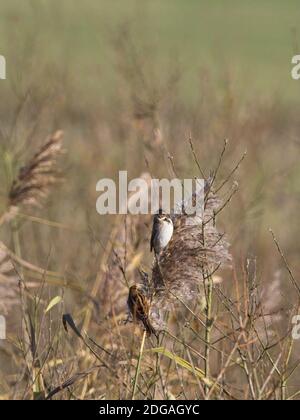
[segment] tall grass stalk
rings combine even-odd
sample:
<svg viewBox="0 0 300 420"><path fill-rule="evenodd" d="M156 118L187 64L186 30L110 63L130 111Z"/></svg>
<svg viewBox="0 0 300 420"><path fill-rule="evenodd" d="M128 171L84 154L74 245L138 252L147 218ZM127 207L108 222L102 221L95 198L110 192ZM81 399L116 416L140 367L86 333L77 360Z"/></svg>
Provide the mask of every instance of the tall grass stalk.
<svg viewBox="0 0 300 420"><path fill-rule="evenodd" d="M132 398L130 399L134 400L135 399L138 382L139 377L140 373L141 367L142 358L144 349L147 332L145 330L142 337L142 338L137 364L136 370L133 383Z"/></svg>

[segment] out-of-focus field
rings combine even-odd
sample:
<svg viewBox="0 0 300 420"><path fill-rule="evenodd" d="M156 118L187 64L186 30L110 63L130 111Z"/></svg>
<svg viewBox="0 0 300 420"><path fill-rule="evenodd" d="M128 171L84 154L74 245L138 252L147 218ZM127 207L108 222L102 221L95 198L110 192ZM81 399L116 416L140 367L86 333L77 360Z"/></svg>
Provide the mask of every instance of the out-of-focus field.
<svg viewBox="0 0 300 420"><path fill-rule="evenodd" d="M297 101L297 89L289 77L291 56L298 48L297 27L300 13L295 0L283 5L281 1L259 2L217 1L212 4L207 1L192 1L185 3L181 1L116 1L112 3L108 1L97 2L90 0L83 5L76 5L71 1L57 2L41 1L21 2L4 0L1 5L0 51L8 57L10 78L28 72L27 77L32 77L31 67L35 65L34 78L42 77L42 70L50 67L49 74L43 74L49 80L52 76L57 82L57 72L66 73L69 69L69 83L75 93L80 93L90 106L99 103L99 94L107 100L114 95L118 76L115 70L115 52L111 44L122 27L129 26L137 49L150 57L151 65L163 81L171 64L178 63L184 71L181 80L181 95L188 103L197 100L199 69L208 67L217 88L222 90L224 77L229 73L239 87L239 96L253 94L265 96L275 93L286 99Z"/></svg>
<svg viewBox="0 0 300 420"><path fill-rule="evenodd" d="M297 25L300 21L300 9L297 1L191 1L167 0L140 1L124 0L106 1L34 0L30 1L2 0L0 7L0 53L7 59L7 81L0 81L0 132L1 136L0 201L1 213L5 211L7 192L12 178L46 137L57 129L64 130L66 154L61 158L65 182L54 190L42 209L23 209L13 229L5 225L1 229L1 241L32 264L60 273L69 278L89 294L92 289L115 222L113 217L100 217L96 212L96 184L99 178L117 178L118 170L128 170L130 178L147 171L158 177L169 177L172 172L168 159L168 152L173 156L177 174L183 178L197 175L197 167L192 158L188 140L192 138L200 161L207 174L217 166L224 139L230 140L220 171L223 180L246 150L247 154L235 177L239 184L239 191L219 218L220 227L228 234L236 272L242 272L248 258L256 260L258 283L264 284L280 278L282 307L286 307L294 296L287 271L273 241L269 228L273 230L296 278L299 272L300 234L300 170L299 161L300 139L300 83L291 79L291 57L300 51L300 36ZM12 359L8 352L0 356L2 373L0 387L0 394L12 396L9 383L18 383L18 369L22 364ZM70 312L80 321L84 320L88 297L66 287L64 294L65 312ZM138 261L149 268L152 261L148 251L151 224L146 220L146 236L139 238L142 243ZM98 307L92 318L93 333L97 335L97 321L106 315ZM8 322L12 337L19 329L18 316L10 316ZM47 289L48 299L61 293L61 286ZM232 279L230 272L225 272L223 282L230 286ZM16 250L16 228L18 232L20 250ZM104 397L118 397L116 389ZM15 396L29 396L18 389ZM74 371L70 367L61 376ZM81 367L88 368L86 359ZM87 395L100 397L96 392ZM100 266L104 272L110 268ZM49 221L58 222L54 227Z"/></svg>
<svg viewBox="0 0 300 420"><path fill-rule="evenodd" d="M184 70L181 93L187 102L195 101L197 97L196 85L199 78L199 68L208 67L218 88L222 89L222 80L229 71L239 88L239 95L252 93L263 96L276 93L286 99L297 101L297 90L289 77L291 56L298 47L297 29L300 13L296 0L285 3L276 0L260 2L216 1L212 4L208 1L149 1L117 0L113 2L103 0L99 2L88 0L84 5L76 4L72 1L41 1L21 2L4 0L1 5L1 50L6 53L10 61L10 75L26 70L26 64L30 67L30 51L34 52L39 64L34 73L36 79L44 65L52 68L51 75L57 79L56 71L66 72L67 68L71 73L70 86L85 97L91 105L99 103L99 94L108 99L114 94L117 77L114 66L115 60L111 42L125 23L129 26L137 48L147 55L152 46L151 65L159 74L163 81L171 61L178 62ZM27 46L29 55L27 63L22 62Z"/></svg>

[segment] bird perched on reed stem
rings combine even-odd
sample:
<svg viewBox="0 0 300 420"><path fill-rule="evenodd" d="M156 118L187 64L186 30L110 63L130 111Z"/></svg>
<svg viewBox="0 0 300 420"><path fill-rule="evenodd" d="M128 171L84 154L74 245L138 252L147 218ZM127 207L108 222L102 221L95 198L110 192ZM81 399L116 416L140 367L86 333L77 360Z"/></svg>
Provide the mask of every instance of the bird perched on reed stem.
<svg viewBox="0 0 300 420"><path fill-rule="evenodd" d="M129 290L128 301L127 301L129 309L135 322L137 320L142 322L146 330L148 335L154 334L156 337L156 332L151 323L148 316L150 307L149 302L147 298L137 285L132 285Z"/></svg>
<svg viewBox="0 0 300 420"><path fill-rule="evenodd" d="M173 235L173 229L174 231L173 223L170 217L164 214L160 208L158 215L157 213L154 217L153 222L152 233L150 245L150 251L154 250L155 254L158 255L166 248L171 239Z"/></svg>

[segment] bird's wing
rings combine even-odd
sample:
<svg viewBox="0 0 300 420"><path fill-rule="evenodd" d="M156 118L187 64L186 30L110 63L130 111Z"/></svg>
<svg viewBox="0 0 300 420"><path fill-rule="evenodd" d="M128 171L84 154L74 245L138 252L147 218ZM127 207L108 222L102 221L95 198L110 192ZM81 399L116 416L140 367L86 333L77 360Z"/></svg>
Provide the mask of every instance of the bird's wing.
<svg viewBox="0 0 300 420"><path fill-rule="evenodd" d="M150 251L151 253L154 247L154 240L156 235L157 227L157 223L155 219L154 219L153 223L152 232L150 244Z"/></svg>
<svg viewBox="0 0 300 420"><path fill-rule="evenodd" d="M143 294L138 294L136 305L137 306L137 310L141 319L143 319L147 318L149 307L148 302L146 298Z"/></svg>

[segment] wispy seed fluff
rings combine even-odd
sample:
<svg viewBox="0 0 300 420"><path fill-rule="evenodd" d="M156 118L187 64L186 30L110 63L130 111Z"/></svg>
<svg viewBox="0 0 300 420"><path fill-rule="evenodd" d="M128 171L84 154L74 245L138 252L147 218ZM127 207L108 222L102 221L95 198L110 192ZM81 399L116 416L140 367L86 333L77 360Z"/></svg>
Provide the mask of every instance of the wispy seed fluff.
<svg viewBox="0 0 300 420"><path fill-rule="evenodd" d="M209 275L213 275L222 265L230 263L231 257L229 250L229 245L224 236L216 228L214 215L222 205L221 201L209 190L209 185L207 185L203 216L195 215L190 216L183 214L173 216L174 224L174 232L173 237L167 247L158 260L155 260L152 272L153 296L150 315L151 321L156 329L164 328L163 319L166 310L170 310L174 305L184 302L186 304L197 296L203 297L204 285Z"/></svg>

